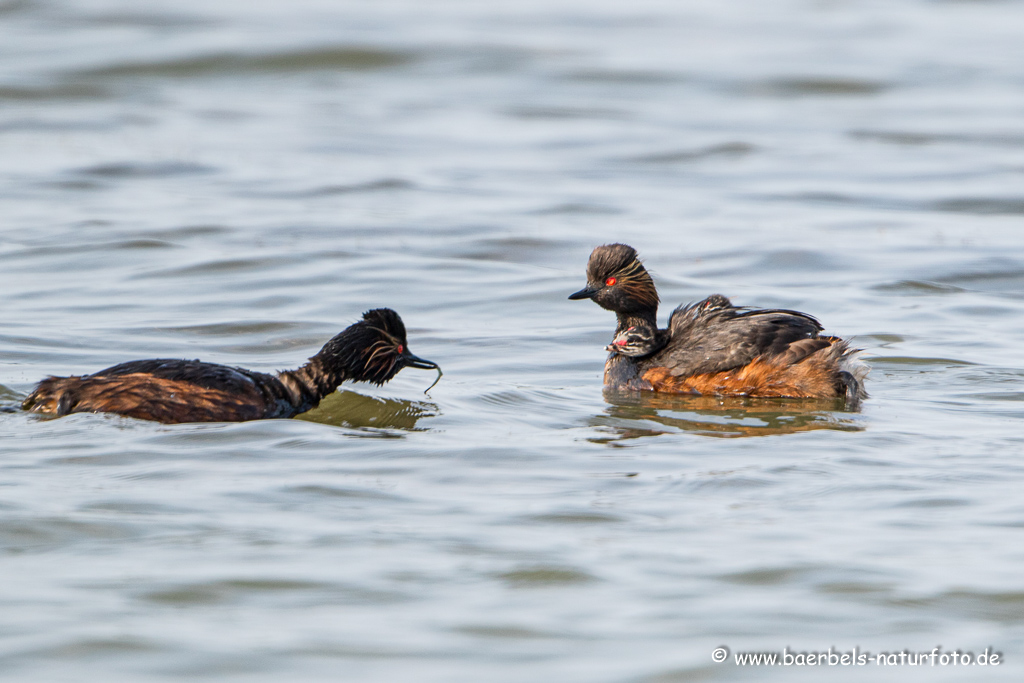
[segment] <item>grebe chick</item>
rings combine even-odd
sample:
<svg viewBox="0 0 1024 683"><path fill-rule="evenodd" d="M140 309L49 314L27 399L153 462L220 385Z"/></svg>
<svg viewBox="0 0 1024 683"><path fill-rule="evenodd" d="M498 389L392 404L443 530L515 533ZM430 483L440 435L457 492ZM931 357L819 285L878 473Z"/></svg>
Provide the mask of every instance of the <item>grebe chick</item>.
<svg viewBox="0 0 1024 683"><path fill-rule="evenodd" d="M22 404L24 410L57 416L78 412L107 412L166 423L245 421L272 418L289 418L314 408L344 381L387 383L405 366L440 371L439 365L409 353L403 321L393 309L381 308L367 311L360 320L334 337L302 367L274 375L195 360L154 359L123 363L87 376L49 377L41 382Z"/></svg>
<svg viewBox="0 0 1024 683"><path fill-rule="evenodd" d="M821 398L845 397L852 404L867 396L862 384L868 369L853 358L857 352L839 337L821 336L822 326L814 317L792 310L735 307L727 297L715 294L699 302L678 307L670 317L668 329L657 329L657 309L660 301L652 279L632 247L621 243L596 247L587 264L587 287L569 296L573 299L590 299L617 315L616 337L607 348L611 353L606 363L604 385L609 389L645 390L674 393L764 397Z"/></svg>
<svg viewBox="0 0 1024 683"><path fill-rule="evenodd" d="M663 348L669 340L667 330L661 330L643 325L634 325L618 333L611 343L605 348L608 352L636 358L648 355Z"/></svg>

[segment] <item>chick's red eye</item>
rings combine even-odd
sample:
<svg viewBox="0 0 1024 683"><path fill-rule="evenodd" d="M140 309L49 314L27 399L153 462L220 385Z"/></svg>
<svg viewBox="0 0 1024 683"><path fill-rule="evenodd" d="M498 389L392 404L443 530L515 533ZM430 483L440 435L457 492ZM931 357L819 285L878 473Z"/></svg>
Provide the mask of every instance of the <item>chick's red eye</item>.
<svg viewBox="0 0 1024 683"><path fill-rule="evenodd" d="M399 344L397 347L397 351L399 354L403 353L404 347L403 345Z"/></svg>
<svg viewBox="0 0 1024 683"><path fill-rule="evenodd" d="M607 286L614 286L618 280L614 277L610 277L606 279L605 284Z"/></svg>

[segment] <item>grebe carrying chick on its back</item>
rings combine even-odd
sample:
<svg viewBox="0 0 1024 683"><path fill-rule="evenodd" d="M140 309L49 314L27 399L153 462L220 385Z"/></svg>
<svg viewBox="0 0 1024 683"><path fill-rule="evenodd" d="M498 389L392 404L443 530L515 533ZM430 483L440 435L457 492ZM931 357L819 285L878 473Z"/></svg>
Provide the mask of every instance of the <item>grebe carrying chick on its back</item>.
<svg viewBox="0 0 1024 683"><path fill-rule="evenodd" d="M853 405L867 396L862 384L868 368L854 359L857 352L839 337L819 336L823 326L812 316L792 310L736 307L724 296L715 294L697 303L678 307L671 315L667 329L657 329L658 294L651 277L630 245L610 244L595 248L587 264L587 287L570 295L569 299L593 299L599 306L617 313L617 326L605 368L604 383L606 388L688 394L788 398L844 398Z"/></svg>
<svg viewBox="0 0 1024 683"><path fill-rule="evenodd" d="M106 412L165 423L208 422L228 422L275 418L289 418L314 408L344 381L386 383L405 367L438 370L438 381L442 372L437 364L409 353L404 324L396 312L386 307L365 312L363 318L334 337L302 367L274 375L195 360L158 359L127 362L86 376L50 377L40 382L22 405L25 410L56 416L79 412Z"/></svg>

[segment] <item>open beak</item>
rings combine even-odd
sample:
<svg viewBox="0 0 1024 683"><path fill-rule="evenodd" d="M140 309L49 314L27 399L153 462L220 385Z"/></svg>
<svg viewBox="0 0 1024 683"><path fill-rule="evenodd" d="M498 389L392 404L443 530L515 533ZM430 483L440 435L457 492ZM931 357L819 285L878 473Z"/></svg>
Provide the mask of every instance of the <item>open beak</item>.
<svg viewBox="0 0 1024 683"><path fill-rule="evenodd" d="M435 363L429 360L423 359L405 351L402 354L403 361L405 366L421 369L436 369L438 373L437 377L433 383L424 391L425 394L431 390L440 380L443 374L439 366Z"/></svg>
<svg viewBox="0 0 1024 683"><path fill-rule="evenodd" d="M570 295L567 299L574 300L592 298L600 289L588 286Z"/></svg>

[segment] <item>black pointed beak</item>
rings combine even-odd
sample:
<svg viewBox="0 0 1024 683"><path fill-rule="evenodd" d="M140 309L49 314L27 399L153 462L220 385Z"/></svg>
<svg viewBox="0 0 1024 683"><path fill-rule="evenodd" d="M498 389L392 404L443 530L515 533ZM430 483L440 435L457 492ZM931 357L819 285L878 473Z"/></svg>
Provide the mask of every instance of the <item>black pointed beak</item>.
<svg viewBox="0 0 1024 683"><path fill-rule="evenodd" d="M404 366L422 369L440 369L436 363L416 356L410 353L406 352L402 354Z"/></svg>
<svg viewBox="0 0 1024 683"><path fill-rule="evenodd" d="M592 298L600 289L588 286L570 295L567 299L574 300Z"/></svg>

